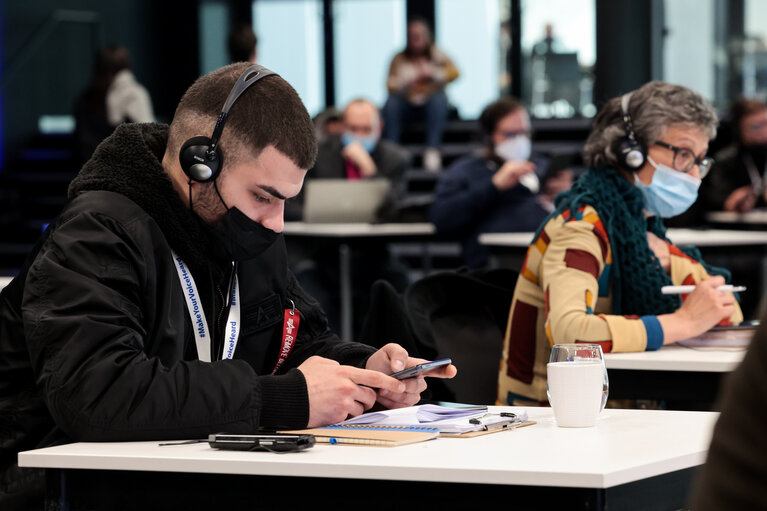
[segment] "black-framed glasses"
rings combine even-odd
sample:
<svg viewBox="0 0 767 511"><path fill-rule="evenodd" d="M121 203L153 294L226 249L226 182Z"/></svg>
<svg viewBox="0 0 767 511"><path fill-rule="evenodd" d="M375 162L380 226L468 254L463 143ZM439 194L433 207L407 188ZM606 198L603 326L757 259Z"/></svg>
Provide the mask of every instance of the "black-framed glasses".
<svg viewBox="0 0 767 511"><path fill-rule="evenodd" d="M714 163L714 159L710 157L705 157L699 160L690 149L684 148L672 145L662 141L656 141L654 144L673 151L674 152L673 167L676 170L687 173L697 164L700 172L700 179L702 179L707 175Z"/></svg>

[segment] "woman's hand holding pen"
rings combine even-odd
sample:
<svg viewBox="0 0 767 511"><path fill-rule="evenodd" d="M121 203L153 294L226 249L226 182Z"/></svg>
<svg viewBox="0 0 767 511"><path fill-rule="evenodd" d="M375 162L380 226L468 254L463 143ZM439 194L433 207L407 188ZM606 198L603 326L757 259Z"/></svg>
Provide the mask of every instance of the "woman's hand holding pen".
<svg viewBox="0 0 767 511"><path fill-rule="evenodd" d="M658 316L664 331L664 345L696 336L715 326L723 319L730 317L735 311L735 299L733 294L716 289L726 283L723 277L715 276L704 280L698 283L693 291L685 297L681 307L675 313Z"/></svg>

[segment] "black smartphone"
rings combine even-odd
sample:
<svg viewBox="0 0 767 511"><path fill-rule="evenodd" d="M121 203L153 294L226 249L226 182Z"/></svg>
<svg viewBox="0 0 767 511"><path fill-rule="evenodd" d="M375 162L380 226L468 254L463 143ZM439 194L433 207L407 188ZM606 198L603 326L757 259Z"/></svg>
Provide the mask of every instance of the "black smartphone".
<svg viewBox="0 0 767 511"><path fill-rule="evenodd" d="M420 364L391 374L390 376L399 380L410 378L427 373L436 368L450 364L452 360L449 358L446 358Z"/></svg>
<svg viewBox="0 0 767 511"><path fill-rule="evenodd" d="M315 439L314 435L308 434L254 434L248 435L219 433L209 435L208 442L212 448L230 450L257 451L284 452L292 452L304 450L315 446Z"/></svg>

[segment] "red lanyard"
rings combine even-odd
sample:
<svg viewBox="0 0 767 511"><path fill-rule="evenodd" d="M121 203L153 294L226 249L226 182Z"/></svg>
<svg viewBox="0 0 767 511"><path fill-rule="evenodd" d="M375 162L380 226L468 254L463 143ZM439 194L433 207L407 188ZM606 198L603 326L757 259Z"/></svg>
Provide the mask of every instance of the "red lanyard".
<svg viewBox="0 0 767 511"><path fill-rule="evenodd" d="M284 310L284 315L282 341L277 362L271 374L275 374L280 367L289 356L294 346L300 322L300 314L291 299L292 308Z"/></svg>

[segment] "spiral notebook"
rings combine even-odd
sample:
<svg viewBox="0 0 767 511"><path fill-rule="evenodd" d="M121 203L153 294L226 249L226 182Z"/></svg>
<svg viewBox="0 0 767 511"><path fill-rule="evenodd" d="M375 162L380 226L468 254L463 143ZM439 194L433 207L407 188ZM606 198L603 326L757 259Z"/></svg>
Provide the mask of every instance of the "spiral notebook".
<svg viewBox="0 0 767 511"><path fill-rule="evenodd" d="M382 446L391 447L430 440L439 436L439 429L435 428L411 426L352 425L342 425L338 424L329 426L299 430L280 431L280 433L299 434L311 434L315 436L316 442L338 445L348 444Z"/></svg>

